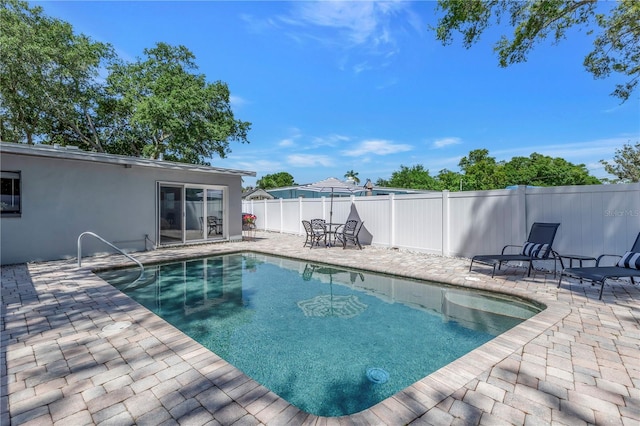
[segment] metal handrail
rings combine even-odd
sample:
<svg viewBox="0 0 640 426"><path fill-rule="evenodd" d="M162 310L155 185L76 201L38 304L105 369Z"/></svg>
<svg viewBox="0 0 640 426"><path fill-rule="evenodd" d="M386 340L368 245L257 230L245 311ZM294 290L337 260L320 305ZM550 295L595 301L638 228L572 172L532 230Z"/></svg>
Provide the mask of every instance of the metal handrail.
<svg viewBox="0 0 640 426"><path fill-rule="evenodd" d="M77 247L78 267L81 267L81 260L82 256L81 251L81 243L82 237L86 235L90 235L98 239L111 247L123 255L136 263L141 269L140 275L136 279L134 282L138 280L143 276L144 272L144 267L141 262L136 259L111 243L107 241L98 235L89 231L87 231L80 234L77 241Z"/></svg>

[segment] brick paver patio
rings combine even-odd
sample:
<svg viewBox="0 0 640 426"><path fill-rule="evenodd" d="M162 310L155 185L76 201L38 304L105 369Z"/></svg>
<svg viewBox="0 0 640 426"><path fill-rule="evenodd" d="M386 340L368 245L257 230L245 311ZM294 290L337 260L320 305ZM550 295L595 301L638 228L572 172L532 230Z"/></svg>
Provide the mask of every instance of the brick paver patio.
<svg viewBox="0 0 640 426"><path fill-rule="evenodd" d="M401 425L405 424L572 425L589 424L640 425L640 286L618 283L606 286L602 301L598 300L599 287L574 282L559 289L553 274L538 270L528 279L518 267L505 270L492 279L488 268L468 272L468 260L366 246L364 250L335 248L302 248L303 237L259 232L255 241L201 245L178 249L165 249L135 254L143 263L243 250L256 251L498 291L529 298L547 304L546 310L474 351L366 411L338 418L323 418L300 411L91 273L92 269L126 262L122 255L85 259L80 269L73 260L2 267L1 425L78 425L90 424L137 425L284 425ZM115 324L130 325L122 329L109 329Z"/></svg>

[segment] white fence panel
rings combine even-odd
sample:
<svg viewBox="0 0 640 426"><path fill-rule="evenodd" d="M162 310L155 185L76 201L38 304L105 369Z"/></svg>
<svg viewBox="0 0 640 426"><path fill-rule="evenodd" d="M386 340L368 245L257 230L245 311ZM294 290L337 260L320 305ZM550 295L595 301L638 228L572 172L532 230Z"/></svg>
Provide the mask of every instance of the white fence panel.
<svg viewBox="0 0 640 426"><path fill-rule="evenodd" d="M559 253L584 255L595 257L604 253L620 255L630 249L640 230L640 185L601 185L527 189L527 203L530 213L546 220L561 223L554 246Z"/></svg>
<svg viewBox="0 0 640 426"><path fill-rule="evenodd" d="M497 190L493 191L473 191L453 193L449 193L449 233L448 237L449 245L448 255L468 257L477 254L484 254L499 253L503 246L509 244L521 244L525 242L527 229L525 224L524 212L519 212L519 192L512 190Z"/></svg>
<svg viewBox="0 0 640 426"><path fill-rule="evenodd" d="M298 200L302 205L300 221L305 220L309 220L319 218L329 221L328 214L329 210L329 206L326 206L326 219L325 218L325 205L328 201L324 198L299 198ZM302 228L302 234L304 231Z"/></svg>
<svg viewBox="0 0 640 426"><path fill-rule="evenodd" d="M414 250L441 254L443 247L443 196L441 192L436 194L403 195L394 196L394 235L393 246Z"/></svg>
<svg viewBox="0 0 640 426"><path fill-rule="evenodd" d="M352 202L352 197L334 197L333 202L333 213L331 216L331 202L329 196L326 200L325 205L326 213L324 218L328 223L330 220L334 223L345 223L348 218L350 213L350 209Z"/></svg>
<svg viewBox="0 0 640 426"><path fill-rule="evenodd" d="M362 197L335 197L333 208L333 221L338 224L354 217L365 222L361 240L371 244L466 257L486 253L497 253L507 244L520 245L524 242L533 222L560 222L553 248L561 254L576 254L596 257L602 253L622 254L629 249L640 231L640 184L630 184L554 187L548 188L520 188L513 190L470 191L462 192ZM301 219L322 218L329 221L330 201L327 197L290 200L271 200L243 202L243 211L257 214L257 228L271 231L304 234L300 224Z"/></svg>
<svg viewBox="0 0 640 426"><path fill-rule="evenodd" d="M282 212L282 219L281 228L280 232L285 233L290 233L295 234L301 232L301 220L300 209L301 205L298 199L283 199L281 204Z"/></svg>
<svg viewBox="0 0 640 426"><path fill-rule="evenodd" d="M360 239L362 243L383 246L390 246L391 230L391 219L390 200L389 196L377 196L375 197L354 197L354 203L350 213L349 218L353 218L364 221L363 229L361 231Z"/></svg>

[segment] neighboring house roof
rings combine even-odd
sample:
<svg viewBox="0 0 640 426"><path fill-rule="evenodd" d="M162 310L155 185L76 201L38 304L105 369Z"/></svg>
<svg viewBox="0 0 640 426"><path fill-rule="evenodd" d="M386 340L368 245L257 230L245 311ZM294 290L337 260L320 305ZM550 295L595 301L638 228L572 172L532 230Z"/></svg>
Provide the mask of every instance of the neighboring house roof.
<svg viewBox="0 0 640 426"><path fill-rule="evenodd" d="M0 142L0 152L29 156L46 157L81 161L127 165L132 166L157 168L207 173L247 176L256 176L256 172L252 171L229 169L160 160L94 152L84 151L72 146L46 145L38 144L32 145L17 143Z"/></svg>
<svg viewBox="0 0 640 426"><path fill-rule="evenodd" d="M325 192L315 192L301 188L303 185L295 186L273 188L266 191L275 196L275 198L284 198L282 199L297 198L301 196L307 198L318 198L331 196L331 191L329 190ZM419 190L403 188L397 188L374 186L372 189L372 195L404 194L430 193L435 191L425 190ZM358 197L363 196L367 196L367 192L364 191L357 193L347 195L349 196L353 195ZM345 194L334 194L334 197L345 196Z"/></svg>
<svg viewBox="0 0 640 426"><path fill-rule="evenodd" d="M247 200L272 199L276 198L263 189L259 188L255 188L255 189L247 191L242 194L242 199Z"/></svg>

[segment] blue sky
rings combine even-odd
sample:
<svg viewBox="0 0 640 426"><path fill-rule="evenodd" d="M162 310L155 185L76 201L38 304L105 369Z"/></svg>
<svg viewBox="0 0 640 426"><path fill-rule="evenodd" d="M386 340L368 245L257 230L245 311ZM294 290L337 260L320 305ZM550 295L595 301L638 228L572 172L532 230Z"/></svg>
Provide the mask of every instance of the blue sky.
<svg viewBox="0 0 640 426"><path fill-rule="evenodd" d="M96 41L112 43L121 59L133 61L158 42L187 46L195 55L199 70L210 82L221 80L229 85L235 117L252 123L248 144L231 143L231 153L226 159L210 158L212 166L255 171L258 178L244 178L244 186L253 185L262 175L288 171L299 185L333 176L342 179L348 170L356 171L361 181L387 179L403 165L409 167L419 164L435 175L444 168L459 172L458 161L473 149L486 148L498 161L536 153L563 158L575 164L585 164L595 177L607 176L598 160L612 160L616 149L640 139L640 99L637 92L624 104L610 95L619 79L595 80L582 66L584 57L591 49L593 36L577 29L558 45L548 41L538 44L525 62L500 69L492 45L509 29L493 27L468 51L458 39L450 46L442 46L429 28L437 24L436 2L299 1L295 2L250 1L144 2L47 1L30 3L44 7L44 13L70 23L77 33L84 33Z"/></svg>

